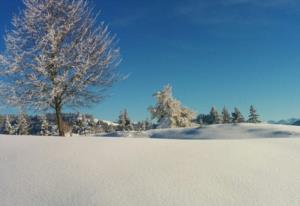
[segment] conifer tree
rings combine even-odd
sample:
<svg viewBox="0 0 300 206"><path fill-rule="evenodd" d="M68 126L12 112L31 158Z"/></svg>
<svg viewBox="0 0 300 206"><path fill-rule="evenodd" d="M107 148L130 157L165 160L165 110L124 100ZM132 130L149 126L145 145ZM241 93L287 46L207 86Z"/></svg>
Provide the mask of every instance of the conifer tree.
<svg viewBox="0 0 300 206"><path fill-rule="evenodd" d="M92 128L90 124L90 122L87 118L86 115L78 114L78 115L74 123L73 124L73 128L72 126L73 133L79 134L82 135L87 135L92 133Z"/></svg>
<svg viewBox="0 0 300 206"><path fill-rule="evenodd" d="M16 127L16 133L19 135L28 135L29 127L29 123L28 125L26 114L23 112L21 112L18 117Z"/></svg>
<svg viewBox="0 0 300 206"><path fill-rule="evenodd" d="M5 120L4 129L4 134L13 134L14 133L13 129L14 130L11 124L11 121L9 116L7 115Z"/></svg>
<svg viewBox="0 0 300 206"><path fill-rule="evenodd" d="M45 136L49 136L50 134L49 128L49 124L46 116L41 116L40 119L40 135Z"/></svg>
<svg viewBox="0 0 300 206"><path fill-rule="evenodd" d="M232 114L232 119L233 123L240 123L245 122L245 120L242 114L238 108L236 107L235 106L234 111Z"/></svg>
<svg viewBox="0 0 300 206"><path fill-rule="evenodd" d="M252 105L250 107L250 112L248 122L253 123L259 123L260 121L258 118L259 116L256 111L255 107Z"/></svg>
<svg viewBox="0 0 300 206"><path fill-rule="evenodd" d="M216 108L213 106L211 109L210 113L211 123L212 124L218 124L222 121L221 120L220 116Z"/></svg>
<svg viewBox="0 0 300 206"><path fill-rule="evenodd" d="M225 124L227 124L231 122L231 119L230 114L225 106L222 111L222 122Z"/></svg>
<svg viewBox="0 0 300 206"><path fill-rule="evenodd" d="M147 125L146 121L143 121L141 126L141 130L144 131L148 130L147 129Z"/></svg>
<svg viewBox="0 0 300 206"><path fill-rule="evenodd" d="M129 131L133 130L133 126L130 119L126 108L123 112L120 112L118 123L119 123L119 130L124 131Z"/></svg>

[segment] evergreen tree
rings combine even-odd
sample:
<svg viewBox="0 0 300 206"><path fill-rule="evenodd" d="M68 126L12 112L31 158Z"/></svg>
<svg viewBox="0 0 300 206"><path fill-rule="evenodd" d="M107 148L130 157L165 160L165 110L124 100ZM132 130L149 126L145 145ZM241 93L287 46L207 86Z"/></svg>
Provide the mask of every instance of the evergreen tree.
<svg viewBox="0 0 300 206"><path fill-rule="evenodd" d="M236 107L235 106L234 111L232 114L232 119L233 123L240 123L245 122L245 120L242 114L238 108Z"/></svg>
<svg viewBox="0 0 300 206"><path fill-rule="evenodd" d="M93 133L91 132L92 130L90 122L91 121L87 119L86 115L83 115L82 122L81 134L86 135Z"/></svg>
<svg viewBox="0 0 300 206"><path fill-rule="evenodd" d="M148 118L144 121L145 125L145 130L148 130L153 129L153 125L152 122L150 122Z"/></svg>
<svg viewBox="0 0 300 206"><path fill-rule="evenodd" d="M14 134L14 130L11 124L10 118L7 114L4 125L4 134Z"/></svg>
<svg viewBox="0 0 300 206"><path fill-rule="evenodd" d="M43 136L49 136L50 134L49 128L49 124L46 116L41 116L40 119L40 130L39 134Z"/></svg>
<svg viewBox="0 0 300 206"><path fill-rule="evenodd" d="M119 123L119 130L124 131L129 131L133 130L133 126L130 119L126 108L123 112L120 112L118 123Z"/></svg>
<svg viewBox="0 0 300 206"><path fill-rule="evenodd" d="M222 122L225 124L227 124L231 122L231 119L230 114L225 106L222 111Z"/></svg>
<svg viewBox="0 0 300 206"><path fill-rule="evenodd" d="M199 126L200 128L204 127L204 123L203 119L199 119L198 124L199 122Z"/></svg>
<svg viewBox="0 0 300 206"><path fill-rule="evenodd" d="M209 114L199 114L196 119L197 123L201 125L202 124L204 125L211 124L211 118Z"/></svg>
<svg viewBox="0 0 300 206"><path fill-rule="evenodd" d="M256 111L255 107L252 105L250 107L250 112L248 122L253 123L259 123L260 121L258 118L259 116Z"/></svg>
<svg viewBox="0 0 300 206"><path fill-rule="evenodd" d="M147 129L147 125L146 121L143 121L141 126L141 130L144 131L148 130Z"/></svg>
<svg viewBox="0 0 300 206"><path fill-rule="evenodd" d="M74 123L73 122L73 127L72 129L73 133L81 135L87 135L92 133L92 126L90 120L85 116L87 115L78 114L78 115Z"/></svg>
<svg viewBox="0 0 300 206"><path fill-rule="evenodd" d="M220 116L216 108L213 106L211 109L210 113L211 123L212 124L218 124L222 121L221 120Z"/></svg>
<svg viewBox="0 0 300 206"><path fill-rule="evenodd" d="M19 135L28 135L29 125L27 121L27 118L25 113L23 112L21 112L18 117L16 127L16 133Z"/></svg>

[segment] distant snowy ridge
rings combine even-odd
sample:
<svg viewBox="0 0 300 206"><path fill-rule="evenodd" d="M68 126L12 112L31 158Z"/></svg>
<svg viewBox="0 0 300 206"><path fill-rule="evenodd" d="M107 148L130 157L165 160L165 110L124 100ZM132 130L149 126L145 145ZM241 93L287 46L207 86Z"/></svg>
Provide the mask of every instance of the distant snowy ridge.
<svg viewBox="0 0 300 206"><path fill-rule="evenodd" d="M289 125L300 125L299 120L300 122L300 119L298 118L290 118L288 119L276 121L270 120L272 121L268 121L268 123L272 124L276 124Z"/></svg>

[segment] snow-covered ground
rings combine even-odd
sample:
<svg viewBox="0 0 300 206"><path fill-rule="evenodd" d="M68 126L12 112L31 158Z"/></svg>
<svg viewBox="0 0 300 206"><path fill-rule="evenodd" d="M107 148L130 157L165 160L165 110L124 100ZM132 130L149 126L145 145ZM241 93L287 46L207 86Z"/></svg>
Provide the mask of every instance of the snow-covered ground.
<svg viewBox="0 0 300 206"><path fill-rule="evenodd" d="M91 206L95 205L112 206L197 206L201 205L210 206L262 206L266 205L279 206L285 205L292 206L300 206L300 127L273 125L264 124L260 125L243 124L234 126L228 125L211 126L203 129L178 129L143 132L144 137L151 136L157 138L119 138L97 137L75 137L71 138L19 136L0 136L0 206L39 206L50 205L73 206ZM197 139L203 140L180 140L180 138Z"/></svg>
<svg viewBox="0 0 300 206"><path fill-rule="evenodd" d="M104 133L95 136L116 137L147 137L151 138L172 139L240 139L263 138L300 137L300 127L298 126L279 125L271 124L254 124L244 123L242 124L225 124L205 126L201 128L198 127L181 129L183 128L173 129L157 129L151 130L144 132L120 132Z"/></svg>
<svg viewBox="0 0 300 206"><path fill-rule="evenodd" d="M243 124L234 124L216 125L206 126L202 128L173 129L156 130L152 130L147 132L147 136L154 138L159 138L182 139L239 139L262 138L267 138L290 137L300 137L300 127L298 126L277 125L267 124L251 124L245 123Z"/></svg>

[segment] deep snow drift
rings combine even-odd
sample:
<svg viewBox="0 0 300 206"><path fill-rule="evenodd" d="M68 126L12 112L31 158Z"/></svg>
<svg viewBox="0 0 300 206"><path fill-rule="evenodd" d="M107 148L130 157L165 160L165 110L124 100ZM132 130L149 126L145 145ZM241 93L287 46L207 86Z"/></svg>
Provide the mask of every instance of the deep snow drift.
<svg viewBox="0 0 300 206"><path fill-rule="evenodd" d="M206 139L219 138L215 140L189 140L167 139L135 138L77 137L70 138L50 137L0 136L0 206L42 206L46 205L83 206L99 205L108 206L197 206L201 205L210 206L246 206L265 205L280 206L284 205L295 206L300 205L300 135L300 128L290 126L256 125L244 124L238 126L222 125L209 127L191 135L192 131L198 131L197 129L173 130L150 131L145 135L161 134L159 138L163 137L172 138L172 134L181 134L185 138L193 136L199 138ZM268 138L272 136L281 138Z"/></svg>

